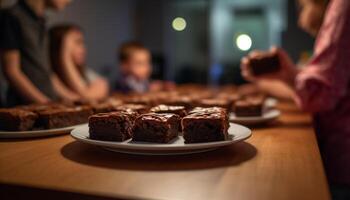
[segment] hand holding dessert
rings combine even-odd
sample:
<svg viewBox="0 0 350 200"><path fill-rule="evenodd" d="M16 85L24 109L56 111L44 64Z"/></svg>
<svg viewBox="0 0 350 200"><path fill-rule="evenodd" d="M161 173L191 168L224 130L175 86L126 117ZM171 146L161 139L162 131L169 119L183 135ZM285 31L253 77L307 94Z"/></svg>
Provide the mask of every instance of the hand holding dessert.
<svg viewBox="0 0 350 200"><path fill-rule="evenodd" d="M298 71L295 66L291 59L285 51L277 47L273 47L268 51L260 51L256 50L252 52L247 56L243 57L241 61L241 65L242 75L245 79L253 82L260 79L275 79L280 80L287 83L288 85L293 86L294 84L294 80Z"/></svg>

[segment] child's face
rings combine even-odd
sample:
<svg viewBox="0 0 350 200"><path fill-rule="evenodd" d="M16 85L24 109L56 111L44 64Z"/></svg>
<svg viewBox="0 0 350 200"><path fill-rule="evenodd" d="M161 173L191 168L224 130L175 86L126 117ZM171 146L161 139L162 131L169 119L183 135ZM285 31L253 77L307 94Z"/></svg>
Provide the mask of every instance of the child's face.
<svg viewBox="0 0 350 200"><path fill-rule="evenodd" d="M298 23L301 28L310 34L314 36L316 36L322 24L324 12L325 12L325 4L323 3L317 3L313 0L298 0L300 8L299 19Z"/></svg>
<svg viewBox="0 0 350 200"><path fill-rule="evenodd" d="M64 9L72 0L46 0L46 3L48 7L53 9L56 10L60 11Z"/></svg>
<svg viewBox="0 0 350 200"><path fill-rule="evenodd" d="M130 55L129 59L126 64L129 71L131 75L140 80L145 80L149 79L150 76L152 71L151 58L149 51L145 50L136 50Z"/></svg>
<svg viewBox="0 0 350 200"><path fill-rule="evenodd" d="M73 61L76 65L81 66L85 65L86 57L86 49L84 39L84 34L77 30L71 30L66 36L68 41L71 42L70 47L71 56Z"/></svg>

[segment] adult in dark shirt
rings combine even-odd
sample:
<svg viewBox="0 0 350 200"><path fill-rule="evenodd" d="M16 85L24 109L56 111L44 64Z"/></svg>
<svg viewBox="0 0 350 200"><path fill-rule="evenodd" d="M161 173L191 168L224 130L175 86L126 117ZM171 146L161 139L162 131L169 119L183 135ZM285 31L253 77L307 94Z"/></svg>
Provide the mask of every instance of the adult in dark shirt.
<svg viewBox="0 0 350 200"><path fill-rule="evenodd" d="M15 5L8 9L3 11L2 18L0 26L2 30L0 41L1 58L4 74L9 83L9 87L7 95L7 104L11 106L19 104L32 103L44 103L61 98L68 100L74 100L79 98L76 94L67 89L51 71L48 54L48 41L44 15L46 9L62 10L67 5L70 0L20 0Z"/></svg>

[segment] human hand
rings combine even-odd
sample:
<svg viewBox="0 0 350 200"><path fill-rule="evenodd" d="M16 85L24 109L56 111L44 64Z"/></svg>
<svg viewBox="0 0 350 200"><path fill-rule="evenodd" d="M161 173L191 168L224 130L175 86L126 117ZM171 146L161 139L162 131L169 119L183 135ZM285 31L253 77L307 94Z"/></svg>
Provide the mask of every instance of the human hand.
<svg viewBox="0 0 350 200"><path fill-rule="evenodd" d="M242 75L246 80L251 81L253 82L258 80L259 79L275 79L283 81L289 84L294 84L294 80L297 73L297 70L294 64L291 59L285 51L279 48L275 47L272 47L268 52L260 51L255 51L251 52L248 56L242 58L241 63L241 71ZM280 67L279 65L279 70L274 72L258 75L254 75L252 71L252 69L250 65L251 59L255 59L254 58L267 56L272 54L277 54L279 61Z"/></svg>

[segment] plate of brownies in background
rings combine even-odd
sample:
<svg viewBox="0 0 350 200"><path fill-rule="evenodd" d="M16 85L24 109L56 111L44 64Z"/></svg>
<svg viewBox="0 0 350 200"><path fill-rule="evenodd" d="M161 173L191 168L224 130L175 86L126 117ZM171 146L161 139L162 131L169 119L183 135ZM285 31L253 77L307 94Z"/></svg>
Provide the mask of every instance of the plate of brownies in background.
<svg viewBox="0 0 350 200"><path fill-rule="evenodd" d="M72 137L82 142L102 147L108 150L125 153L134 154L163 155L197 153L211 150L245 140L251 136L251 130L245 127L234 123L229 123L228 114L225 108L217 107L198 107L188 110L184 106L176 105L166 105L162 104L150 108L149 112L141 114L132 109L127 109L106 113L102 113L90 116L88 125L83 125L76 128L71 132Z"/></svg>
<svg viewBox="0 0 350 200"><path fill-rule="evenodd" d="M235 101L232 107L232 111L230 114L230 121L233 122L246 125L255 125L270 122L278 118L281 114L279 110L274 107L275 101L273 98L268 98L264 95L253 95L251 96L247 96Z"/></svg>
<svg viewBox="0 0 350 200"><path fill-rule="evenodd" d="M93 114L92 109L86 106L78 106L68 105L61 103L49 103L47 104L35 104L22 106L18 106L13 108L6 108L0 109L0 138L25 138L56 135L67 133L74 129L76 125L87 123L88 117Z"/></svg>

